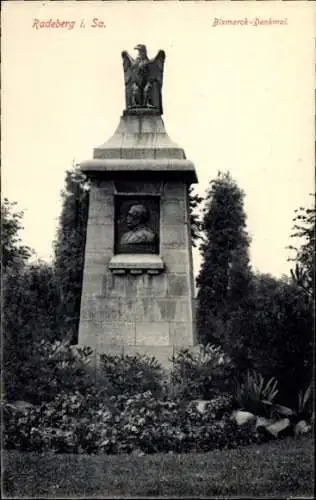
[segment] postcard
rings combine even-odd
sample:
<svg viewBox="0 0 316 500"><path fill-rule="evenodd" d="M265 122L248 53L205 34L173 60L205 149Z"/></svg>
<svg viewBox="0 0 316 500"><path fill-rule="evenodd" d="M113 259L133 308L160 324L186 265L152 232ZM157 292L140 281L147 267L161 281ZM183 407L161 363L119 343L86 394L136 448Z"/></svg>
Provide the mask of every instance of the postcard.
<svg viewBox="0 0 316 500"><path fill-rule="evenodd" d="M2 489L4 498L211 497L309 496L312 490L312 430L315 418L310 406L313 341L311 299L313 287L314 170L315 4L302 1L110 1L5 1L2 10L2 182L4 334L3 403L4 420Z"/></svg>

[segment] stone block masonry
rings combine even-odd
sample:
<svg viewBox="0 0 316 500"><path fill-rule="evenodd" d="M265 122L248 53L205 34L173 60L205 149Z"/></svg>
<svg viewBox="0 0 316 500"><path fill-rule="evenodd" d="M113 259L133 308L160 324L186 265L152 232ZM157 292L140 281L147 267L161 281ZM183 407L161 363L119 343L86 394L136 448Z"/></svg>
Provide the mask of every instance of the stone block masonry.
<svg viewBox="0 0 316 500"><path fill-rule="evenodd" d="M115 347L115 353L120 345L125 353L146 352L159 355L166 366L168 355L171 359L174 349L195 344L195 337L192 304L193 297L190 230L187 197L187 189L184 183L164 182L161 195L160 234L160 256L164 266L163 272L154 276L145 272L137 275L129 274L115 275L108 266L114 254L114 183L109 183L106 190L103 185L92 184L91 191L87 234L79 335L79 344L88 344L95 348L98 353L108 352ZM146 188L148 195L148 182Z"/></svg>

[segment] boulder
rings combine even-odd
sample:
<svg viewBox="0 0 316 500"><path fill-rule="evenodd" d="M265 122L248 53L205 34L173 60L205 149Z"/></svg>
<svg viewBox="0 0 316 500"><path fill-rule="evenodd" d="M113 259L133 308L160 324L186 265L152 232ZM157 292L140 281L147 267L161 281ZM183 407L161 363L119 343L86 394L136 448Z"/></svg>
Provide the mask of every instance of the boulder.
<svg viewBox="0 0 316 500"><path fill-rule="evenodd" d="M232 413L232 417L236 422L238 426L241 426L251 422L255 422L255 421L257 417L253 414L249 412L241 410L237 410Z"/></svg>
<svg viewBox="0 0 316 500"><path fill-rule="evenodd" d="M25 408L33 408L34 406L32 403L25 401L18 400L20 401L15 401L13 404L15 407L24 409Z"/></svg>
<svg viewBox="0 0 316 500"><path fill-rule="evenodd" d="M273 421L264 417L258 416L260 417L257 417L256 425L256 429L265 429L270 425L274 422Z"/></svg>
<svg viewBox="0 0 316 500"><path fill-rule="evenodd" d="M206 400L195 400L191 402L193 403L192 404L201 414L205 413L206 410L208 405L209 405L210 401Z"/></svg>
<svg viewBox="0 0 316 500"><path fill-rule="evenodd" d="M308 423L304 420L300 420L296 425L294 431L295 436L305 434L307 433L311 430L312 426L307 424Z"/></svg>
<svg viewBox="0 0 316 500"><path fill-rule="evenodd" d="M6 405L14 410L17 410L23 412L28 409L35 408L35 405L25 401L20 400L18 401L13 401L9 403L6 403Z"/></svg>
<svg viewBox="0 0 316 500"><path fill-rule="evenodd" d="M267 432L269 432L272 436L277 437L282 433L284 433L284 431L289 429L291 424L289 418L285 418L271 424L266 427Z"/></svg>

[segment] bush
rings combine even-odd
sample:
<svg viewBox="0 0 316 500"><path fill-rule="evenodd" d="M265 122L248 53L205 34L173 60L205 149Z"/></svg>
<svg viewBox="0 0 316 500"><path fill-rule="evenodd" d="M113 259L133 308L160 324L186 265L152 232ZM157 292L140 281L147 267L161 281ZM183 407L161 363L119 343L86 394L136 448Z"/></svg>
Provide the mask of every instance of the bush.
<svg viewBox="0 0 316 500"><path fill-rule="evenodd" d="M95 380L88 368L92 351L89 347L77 348L71 346L70 341L57 341L53 343L44 340L34 344L29 357L20 366L20 372L19 377L24 383L19 392L19 398L30 402L34 404L39 404L45 401L52 401L61 391L68 392L72 392L77 390L82 393L95 385Z"/></svg>
<svg viewBox="0 0 316 500"><path fill-rule="evenodd" d="M155 358L137 354L136 356L126 355L103 355L101 359L101 371L106 380L108 388L108 394L113 395L118 395L122 394L129 395L150 391L156 395L161 394L163 389L164 373L162 367Z"/></svg>
<svg viewBox="0 0 316 500"><path fill-rule="evenodd" d="M225 392L230 392L232 388L231 382L234 374L234 367L229 357L225 354L221 348L209 344L205 346L199 345L196 347L194 352L187 349L182 350L173 358L173 368L171 374L171 382L174 393L183 398L190 400L199 398L202 399L211 399Z"/></svg>
<svg viewBox="0 0 316 500"><path fill-rule="evenodd" d="M21 411L7 404L4 413L4 424L5 435L4 444L6 448L40 452L48 450L59 453L104 453L113 454L140 451L146 453L204 451L220 448L246 445L258 439L253 429L239 428L227 413L222 413L221 421L217 419L211 403L203 414L193 405L184 401L156 398L149 390L141 394L113 396L105 402L97 402L90 396L84 396L78 392L71 394L63 393L50 402Z"/></svg>
<svg viewBox="0 0 316 500"><path fill-rule="evenodd" d="M241 381L235 380L235 390L234 397L239 408L250 412L260 416L270 416L274 401L278 393L278 381L273 377L268 380L263 377L260 373L252 372L248 371Z"/></svg>

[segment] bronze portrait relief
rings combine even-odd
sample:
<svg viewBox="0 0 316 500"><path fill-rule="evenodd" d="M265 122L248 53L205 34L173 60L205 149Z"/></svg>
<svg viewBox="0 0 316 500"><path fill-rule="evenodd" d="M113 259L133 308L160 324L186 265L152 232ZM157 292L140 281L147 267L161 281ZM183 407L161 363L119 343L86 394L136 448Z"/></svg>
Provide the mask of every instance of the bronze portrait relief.
<svg viewBox="0 0 316 500"><path fill-rule="evenodd" d="M116 253L159 253L159 200L155 198L144 200L143 198L138 200L134 198L131 200L126 197L119 197L118 195L116 202Z"/></svg>
<svg viewBox="0 0 316 500"><path fill-rule="evenodd" d="M151 229L146 225L149 219L149 214L148 210L145 205L141 204L136 204L131 206L127 214L126 219L126 225L130 230L122 235L121 240L121 244L128 244L132 245L134 244L151 243L154 241L155 235Z"/></svg>

